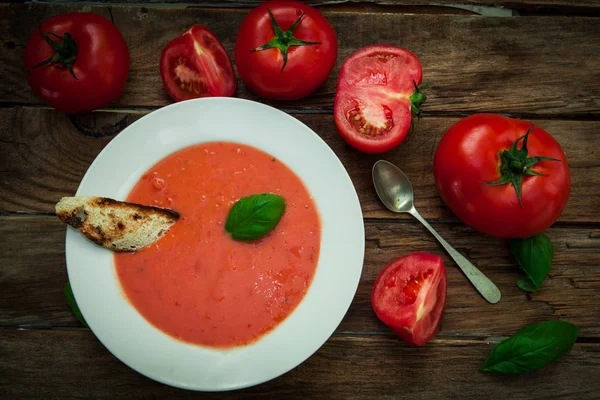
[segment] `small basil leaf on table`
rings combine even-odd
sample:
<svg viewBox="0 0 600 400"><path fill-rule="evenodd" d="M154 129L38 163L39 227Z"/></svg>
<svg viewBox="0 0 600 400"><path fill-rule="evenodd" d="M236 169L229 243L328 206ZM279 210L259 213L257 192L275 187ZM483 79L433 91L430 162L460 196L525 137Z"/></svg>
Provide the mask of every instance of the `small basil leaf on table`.
<svg viewBox="0 0 600 400"><path fill-rule="evenodd" d="M552 244L549 238L543 234L524 239L510 239L510 248L517 262L521 268L525 272L526 276L519 281L518 285L521 289L532 292L536 291L546 277L550 269L554 252Z"/></svg>
<svg viewBox="0 0 600 400"><path fill-rule="evenodd" d="M533 292L537 291L538 288L536 287L528 276L523 276L517 283L518 287L525 291L529 292Z"/></svg>
<svg viewBox="0 0 600 400"><path fill-rule="evenodd" d="M272 230L279 222L285 210L286 206L284 199L280 196L274 194L265 193L247 196L242 198L234 204L229 213L224 230L231 233L232 238L236 240L246 241L250 241L258 239L264 236Z"/></svg>
<svg viewBox="0 0 600 400"><path fill-rule="evenodd" d="M571 350L578 336L578 328L567 322L555 320L526 326L511 337L499 343L492 351L480 369L482 371L503 374L517 374L537 370Z"/></svg>
<svg viewBox="0 0 600 400"><path fill-rule="evenodd" d="M74 315L85 327L89 328L77 304L73 294L71 286L68 280L64 288L64 293L66 301L71 310Z"/></svg>

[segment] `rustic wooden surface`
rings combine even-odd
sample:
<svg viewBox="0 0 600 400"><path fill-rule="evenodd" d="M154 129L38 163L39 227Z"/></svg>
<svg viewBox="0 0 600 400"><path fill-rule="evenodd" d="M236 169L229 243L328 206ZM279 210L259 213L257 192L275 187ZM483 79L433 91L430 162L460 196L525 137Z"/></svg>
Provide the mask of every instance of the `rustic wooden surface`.
<svg viewBox="0 0 600 400"><path fill-rule="evenodd" d="M600 308L595 304L600 288L600 229L585 227L554 227L547 232L555 247L556 254L550 274L538 292L528 295L515 285L522 274L515 265L505 241L481 235L458 223L434 223L439 233L476 264L503 290L502 302L492 306L476 295L469 282L424 227L412 222L390 222L374 221L365 223L366 243L365 263L359 287L352 306L337 332L384 334L388 331L371 310L370 292L378 273L384 265L396 257L416 251L424 251L440 254L448 268L448 295L444 321L440 330L441 335L509 335L528 323L561 318L578 325L582 337L600 339ZM67 278L63 245L65 236L65 229L55 216L13 216L0 217L0 237L5 238L4 252L0 256L0 265L5 266L0 284L0 311L0 326L21 326L40 328L53 328L79 325L64 302L63 285ZM23 252L23 243L27 243L31 250ZM501 324L498 320L498 315L503 315Z"/></svg>
<svg viewBox="0 0 600 400"><path fill-rule="evenodd" d="M0 398L240 398L260 396L278 398L564 398L593 399L600 390L600 307L597 301L600 289L600 156L595 146L600 134L600 23L590 15L600 16L599 0L461 0L461 4L510 7L519 12L540 12L544 17L481 17L451 6L452 0L413 0L309 1L320 6L338 34L341 52L331 77L313 94L300 102L270 103L291 113L318 133L342 160L357 189L365 217L366 249L364 267L358 291L346 316L330 340L307 361L285 375L261 386L224 395L200 395L160 385L132 371L112 356L70 313L62 294L66 276L64 249L65 228L52 213L54 203L62 196L73 194L91 162L106 144L125 127L152 110L170 103L158 76L158 55L165 44L194 23L205 24L215 31L232 55L235 30L255 0L163 0L137 1L115 0L112 6L0 4L0 195ZM572 193L567 207L558 222L547 231L556 249L551 273L538 292L528 295L515 285L521 274L504 240L484 236L461 224L438 198L431 172L432 155L444 131L462 116L475 112L499 112L529 119L549 131L565 148L572 174ZM111 17L127 39L132 58L130 79L124 96L109 110L70 117L49 109L33 96L25 81L21 63L26 39L38 23L50 15L85 10ZM413 49L423 63L425 80L433 85L424 118L411 138L396 150L381 156L366 156L348 147L336 133L331 113L337 73L344 58L359 47L381 41ZM373 314L368 296L379 270L393 258L415 251L428 251L442 255L448 268L448 301L442 325L434 341L421 349L397 340ZM477 372L493 345L525 325L551 319L562 319L576 324L580 330L579 341L568 355L538 372L515 377L499 377ZM380 157L400 165L414 182L417 208L451 244L477 264L503 291L503 300L493 307L480 298L435 240L412 218L388 213L376 198L370 180L370 167ZM235 96L258 100L240 81ZM70 1L41 0L46 3L66 3Z"/></svg>
<svg viewBox="0 0 600 400"><path fill-rule="evenodd" d="M547 13L551 12L572 13L597 13L600 5L600 0L308 0L304 3L323 8L341 6L351 8L356 5L370 8L383 7L387 9L395 7L419 7L418 12L429 10L433 7L454 7L458 5L477 7L502 8L528 12L540 12ZM138 4L143 3L151 6L155 4L160 5L168 4L175 5L190 5L202 7L253 7L261 3L261 0L150 0L142 2L138 0L114 0L110 3ZM63 0L37 0L37 2L51 4L70 2ZM8 2L7 0L1 2Z"/></svg>
<svg viewBox="0 0 600 400"><path fill-rule="evenodd" d="M53 111L36 108L0 108L0 170L4 173L0 184L0 210L51 213L60 197L74 194L82 177L97 154L115 135L145 113L103 112L71 117ZM446 130L457 121L457 117L431 117L422 119L413 135L401 146L383 155L368 156L353 149L340 138L331 115L311 114L292 114L320 135L336 153L348 171L359 195L364 216L368 218L409 219L413 217L388 212L381 204L374 191L371 179L371 167L376 160L384 158L399 165L414 183L416 208L428 219L456 221L456 217L444 206L436 190L432 172L432 161L437 144ZM595 179L600 173L600 152L590 142L600 141L600 123L592 121L533 120L532 122L549 131L561 144L567 156L572 175L572 194L559 222L600 222L600 187Z"/></svg>
<svg viewBox="0 0 600 400"><path fill-rule="evenodd" d="M501 377L475 372L498 339L460 338L434 339L427 347L419 348L408 345L389 335L334 335L315 355L283 377L245 391L202 395L161 385L134 372L114 358L93 336L82 330L36 331L20 331L0 329L0 390L9 398L20 398L25 390L32 397L47 399L71 398L75 392L78 398L151 398L155 399L172 398L238 399L248 397L287 399L312 399L321 398L344 399L405 399L429 399L498 398L500 393L511 399L597 399L597 377L600 372L600 345L578 343L562 362L549 365L545 370L523 376Z"/></svg>
<svg viewBox="0 0 600 400"><path fill-rule="evenodd" d="M329 12L325 14L344 43L340 47L337 65L324 85L306 99L287 103L267 102L284 108L311 111L332 109L339 68L344 59L359 48L373 43L388 43L406 47L418 55L423 65L424 80L433 86L426 110L429 114L460 114L478 112L500 112L523 116L585 118L600 116L600 57L600 26L595 18L530 17L508 18L455 15L419 15L340 12ZM117 107L158 107L170 103L159 76L158 62L161 50L169 41L196 23L209 26L222 41L229 54L233 54L235 38L233 34L249 10L243 9L178 9L127 7L94 7L95 11L112 18L121 30L131 50L131 68L129 82ZM0 103L33 105L40 103L27 86L22 65L24 46L30 34L41 21L51 15L81 8L76 6L35 7L25 6L0 6L5 17L0 21L0 36L4 42L0 59L0 70L4 71L0 94ZM240 81L235 96L258 100ZM560 44L560 50L547 44Z"/></svg>

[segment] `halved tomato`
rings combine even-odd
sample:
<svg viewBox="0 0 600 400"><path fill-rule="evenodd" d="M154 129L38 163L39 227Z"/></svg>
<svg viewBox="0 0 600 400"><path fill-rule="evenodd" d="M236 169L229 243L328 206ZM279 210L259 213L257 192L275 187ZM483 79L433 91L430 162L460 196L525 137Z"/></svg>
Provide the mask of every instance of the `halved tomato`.
<svg viewBox="0 0 600 400"><path fill-rule="evenodd" d="M164 87L173 100L180 101L202 97L216 97L231 96L236 88L236 80L231 60L224 48L215 35L205 27L196 24L180 36L174 39L163 49L160 60L160 72Z"/></svg>
<svg viewBox="0 0 600 400"><path fill-rule="evenodd" d="M385 45L372 45L359 50L350 56L343 64L340 71L334 106L335 123L342 137L355 148L366 153L381 153L392 149L404 141L411 127L412 117L420 115L420 106L427 98L419 89L422 79L421 63L413 53L400 47Z"/></svg>
<svg viewBox="0 0 600 400"><path fill-rule="evenodd" d="M441 257L430 253L416 252L396 259L386 266L380 273L374 285L372 292L372 306L378 318L383 322L398 336L408 342L421 346L425 344L432 338L439 328L446 300L447 279L446 270Z"/></svg>

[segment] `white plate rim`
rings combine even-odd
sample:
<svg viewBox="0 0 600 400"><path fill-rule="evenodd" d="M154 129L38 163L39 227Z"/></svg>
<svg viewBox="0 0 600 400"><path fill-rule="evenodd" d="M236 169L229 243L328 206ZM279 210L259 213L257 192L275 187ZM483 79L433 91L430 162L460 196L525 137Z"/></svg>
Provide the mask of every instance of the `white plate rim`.
<svg viewBox="0 0 600 400"><path fill-rule="evenodd" d="M80 184L77 195L101 195L97 193L90 193L89 182L91 174L96 173L99 165L129 134L145 124L151 119L156 119L181 108L186 109L203 108L209 105L216 105L217 109L229 107L247 107L265 110L271 115L276 115L287 120L291 127L295 124L298 130L305 131L315 143L320 143L320 150L329 153L330 160L337 168L339 181L346 189L344 201L350 211L348 216L354 237L348 242L354 245L346 251L352 255L354 266L347 271L348 277L342 298L332 300L338 301L337 314L320 323L327 324L327 334L323 334L300 354L293 354L294 361L286 364L275 373L271 372L258 379L217 384L212 386L204 384L199 385L187 379L182 379L152 370L135 362L129 357L124 357L121 345L116 343L113 336L107 334L106 327L93 315L98 309L97 305L92 304L89 284L82 284L82 272L77 270L76 264L81 264L81 253L86 254L93 259L106 251L86 241L72 228L67 228L66 247L67 268L73 291L81 310L91 329L103 345L116 357L131 368L148 377L165 384L185 389L204 391L218 391L240 389L264 383L286 373L306 360L324 344L339 325L351 304L357 289L361 274L364 257L364 228L361 208L355 188L342 163L321 137L300 121L278 109L254 101L232 98L203 98L172 104L152 112L131 124L118 135L100 152L87 171ZM291 323L311 294L321 268L321 256L317 273L305 298L296 309L274 332L280 330L283 325ZM177 347L194 348L199 347L170 339ZM270 333L256 343L246 347L253 347L268 340ZM138 314L139 319L161 335L166 336L148 323ZM133 183L138 181L130 178L129 187L123 194L128 193ZM149 163L152 165L169 154L169 152ZM119 198L124 196L101 194L107 197ZM304 180L302 171L292 168ZM285 162L285 157L271 153L276 157ZM232 351L226 351L228 358ZM320 210L322 205L317 202ZM133 312L138 313L129 305Z"/></svg>

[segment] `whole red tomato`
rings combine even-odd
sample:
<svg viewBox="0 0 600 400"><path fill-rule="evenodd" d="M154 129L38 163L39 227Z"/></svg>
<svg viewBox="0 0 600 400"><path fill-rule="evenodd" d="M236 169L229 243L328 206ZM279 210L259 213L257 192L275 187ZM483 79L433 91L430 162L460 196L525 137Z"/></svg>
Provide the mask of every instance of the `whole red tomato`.
<svg viewBox="0 0 600 400"><path fill-rule="evenodd" d="M200 25L195 25L179 36L174 39L163 49L160 59L160 72L164 87L173 100L180 101L202 97L228 97L234 93L236 86L236 80L231 60L225 49L214 33Z"/></svg>
<svg viewBox="0 0 600 400"><path fill-rule="evenodd" d="M434 158L434 176L439 193L446 204L464 223L484 233L494 236L508 238L524 238L533 236L543 231L556 221L566 205L570 191L570 174L566 156L557 141L543 129L528 122L493 114L478 114L460 120L446 132L437 148Z"/></svg>
<svg viewBox="0 0 600 400"><path fill-rule="evenodd" d="M25 50L24 65L29 85L39 98L58 110L70 113L86 112L107 106L119 98L124 89L128 75L130 58L126 43L120 31L107 19L94 13L68 13L46 19L31 35Z"/></svg>
<svg viewBox="0 0 600 400"><path fill-rule="evenodd" d="M396 147L404 141L408 134L414 117L420 116L422 103L426 100L426 96L418 89L422 79L422 68L419 59L411 52L403 48L387 45L372 45L359 50L345 60L340 70L334 106L334 118L339 133L351 146L365 153L380 153L388 151Z"/></svg>
<svg viewBox="0 0 600 400"><path fill-rule="evenodd" d="M378 276L372 290L372 306L378 318L388 326L394 333L407 342L421 346L427 343L438 330L442 317L446 301L447 279L446 269L441 257L430 253L416 252L394 260L383 269Z"/></svg>
<svg viewBox="0 0 600 400"><path fill-rule="evenodd" d="M268 1L253 9L241 24L235 44L235 58L238 71L241 78L251 90L262 97L283 100L293 100L307 96L325 81L332 69L337 58L337 40L334 30L322 14L312 7L296 1Z"/></svg>

